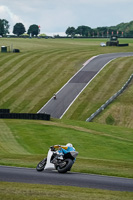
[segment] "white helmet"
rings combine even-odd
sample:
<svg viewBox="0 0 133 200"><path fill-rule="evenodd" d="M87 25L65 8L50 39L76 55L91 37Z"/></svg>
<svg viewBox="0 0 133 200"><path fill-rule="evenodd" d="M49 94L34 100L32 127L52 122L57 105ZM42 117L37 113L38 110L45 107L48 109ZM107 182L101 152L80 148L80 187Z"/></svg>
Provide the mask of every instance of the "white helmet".
<svg viewBox="0 0 133 200"><path fill-rule="evenodd" d="M70 143L66 144L67 147L72 147L74 146Z"/></svg>

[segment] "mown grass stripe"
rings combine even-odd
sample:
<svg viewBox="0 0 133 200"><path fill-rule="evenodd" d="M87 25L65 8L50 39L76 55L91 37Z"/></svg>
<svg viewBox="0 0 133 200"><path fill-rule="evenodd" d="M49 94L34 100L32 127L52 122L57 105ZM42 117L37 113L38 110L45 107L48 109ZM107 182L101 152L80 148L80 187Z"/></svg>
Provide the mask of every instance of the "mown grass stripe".
<svg viewBox="0 0 133 200"><path fill-rule="evenodd" d="M11 69L10 70L8 69L6 74L5 72L5 74L1 79L1 81L4 79L6 79L6 84L7 82L7 80L10 78L11 79L18 73L20 72L16 70L18 69L21 70L23 70L23 68L27 68L28 67L24 65L28 64L29 66L28 60L30 60L30 58L29 53L28 55L24 55L26 56L21 59L23 60L18 59L16 63L13 63L12 69L10 66ZM31 58L33 61L33 55L36 55L35 58L36 56L36 59L42 55L46 56L45 55L48 55L43 53L40 54L40 52L38 53L35 52L31 54ZM2 84L5 84L1 82L2 83L0 83L2 87ZM8 79L8 75L12 75L9 77ZM54 52L54 54L58 54L56 53ZM24 63L22 66L23 61ZM27 61L26 59L27 57Z"/></svg>
<svg viewBox="0 0 133 200"><path fill-rule="evenodd" d="M14 83L11 85L11 83L9 84L9 88L7 88L7 91L6 90L4 90L5 95L8 94L7 96L9 97L10 96L8 90L10 90L11 95L12 94L12 91L9 89L12 87L14 88L14 84L18 87L18 84L20 84L21 82L23 82L23 79L25 79L24 81L25 81L25 84L27 84L27 82L26 82L26 78L28 79L28 82L30 81L30 77L28 75L30 75L31 77L32 73L34 73L34 76L36 76L37 73L39 73L39 67L41 71L43 69L41 65L38 67L38 65L39 63L38 63L39 62L39 59L38 58L36 62L34 62L34 59L36 59L35 57L33 59L31 59L32 62L34 62L34 65L33 66L30 64L30 66L27 66L27 68L26 67L27 71L25 72L25 70L23 70L25 74L23 75L21 70L21 73L19 73L19 79L17 80L18 77L15 77L13 80L15 80L15 83ZM53 57L54 60L57 59L56 56L55 57ZM40 64L45 63L41 61L41 63ZM22 81L20 81L20 77ZM48 62L49 62L49 59L48 59ZM35 63L37 64L35 65ZM25 77L24 75L26 75ZM8 86L8 84L6 86ZM42 57L43 60L43 57ZM34 70L33 70L34 67ZM23 67L22 68L23 69ZM23 77L22 76L23 75ZM23 89L21 88L21 89ZM53 66L54 67L54 66ZM50 69L50 68L49 68ZM23 78L24 77L24 78ZM3 96L4 96L4 95Z"/></svg>
<svg viewBox="0 0 133 200"><path fill-rule="evenodd" d="M8 59L6 58L4 57L6 57L4 53L4 55L3 60L0 60L0 73L1 71L0 75L2 77L6 72L10 72L10 69L14 68L14 67L17 63L18 62L22 60L31 55L36 55L36 54L40 55L38 54L50 55L51 53L55 53L56 51L52 49L53 50L42 51L44 52L40 51L41 50L26 53L14 54L8 54L10 55ZM8 55L7 53L6 55Z"/></svg>
<svg viewBox="0 0 133 200"><path fill-rule="evenodd" d="M0 134L0 154L3 153L10 153L25 154L29 154L17 141L14 136L12 132L5 122L3 121L5 120L0 119L0 131L1 129Z"/></svg>
<svg viewBox="0 0 133 200"><path fill-rule="evenodd" d="M130 63L129 59L118 59L115 63L115 67L113 63L109 66L112 68L116 68L114 72L109 75L107 74L108 79L104 85L104 87L101 87L101 93L98 92L98 94L94 96L94 99L97 99L97 102L102 99L101 105L100 106L108 99L118 91L123 85L127 80L131 74L132 68L131 64L128 63ZM122 61L124 62L119 62Z"/></svg>
<svg viewBox="0 0 133 200"><path fill-rule="evenodd" d="M2 72L4 73L2 77L1 76L0 84L2 87L5 83L6 85L8 81L10 86L10 80L11 82L13 78L17 76L15 75L17 75L23 70L26 68L27 68L26 63L31 61L32 62L34 56L32 53L31 56L27 55L24 56L21 60L19 59L15 61L14 60L14 64L13 62L11 67L10 65L8 70L7 68L7 72Z"/></svg>
<svg viewBox="0 0 133 200"><path fill-rule="evenodd" d="M123 81L122 75L123 77L123 72L125 72L125 64L128 62L126 61L125 60L121 66L120 68L119 65L119 60L120 59L116 60L106 67L110 70L106 70L105 68L105 72L106 72L104 76L98 84L99 86L97 91L99 91L93 96L93 100L95 99L96 101L100 103L102 98L102 102L107 100L109 98L116 92L120 89L120 84L122 87L123 82L122 79ZM102 85L101 83L102 80Z"/></svg>
<svg viewBox="0 0 133 200"><path fill-rule="evenodd" d="M0 72L1 72L0 74L1 78L5 73L10 72L10 69L11 71L12 67L14 67L14 66L18 61L19 63L19 60L29 56L30 55L20 54L18 55L14 54L13 56L12 54L12 58L11 56L9 60L5 60L4 62L0 62L1 63Z"/></svg>
<svg viewBox="0 0 133 200"><path fill-rule="evenodd" d="M24 69L28 70L28 66L32 64L35 65L32 63L35 63L35 60L40 57L44 55L42 54L38 53L40 54L35 53L36 56L35 57L33 53L31 56L25 56L27 57L27 61L25 57L22 61L21 59L20 62L16 63L16 66L14 66L14 70L12 70L16 72L14 73L15 72L11 72L11 74L9 78L9 82L10 81L8 84L11 85L12 80L16 79L21 76L22 71L26 70ZM8 87L7 82L8 82L8 79L6 79L6 87ZM0 84L2 87L2 83L0 83ZM30 67L32 67L31 65Z"/></svg>
<svg viewBox="0 0 133 200"><path fill-rule="evenodd" d="M30 59L29 63L30 61L30 65L29 67L25 66L25 68L23 65L26 65L26 61L24 59L25 63L24 62L22 66L20 67L22 68L16 75L15 73L15 77L8 82L9 83L4 86L7 88L1 87L1 91L3 88L4 94L3 92L2 97L3 99L5 95L5 99L6 97L10 97L11 94L12 96L12 92L11 88L20 87L17 85L21 84L21 82L25 81L25 84L27 84L25 80L28 75L27 74L31 72L33 67L32 64L35 63L36 58L33 56L32 57L28 59ZM19 88L20 90L22 89L20 88Z"/></svg>
<svg viewBox="0 0 133 200"><path fill-rule="evenodd" d="M4 64L10 60L17 55L13 54L15 55L11 54L5 54L7 55L3 54L5 55L1 54L0 55L0 73L2 71L4 67L3 64L4 62Z"/></svg>
<svg viewBox="0 0 133 200"><path fill-rule="evenodd" d="M8 90L13 87L14 87L18 80L25 74L26 74L29 69L27 68L26 63L28 61L32 63L33 61L34 63L35 57L33 56L29 57L28 58L23 60L23 61L18 63L17 67L18 69L14 72L16 73L12 73L9 78L9 80L7 79L6 78L7 82L3 81L3 86L1 85L0 91L2 92L3 90L5 94L7 94L7 90Z"/></svg>

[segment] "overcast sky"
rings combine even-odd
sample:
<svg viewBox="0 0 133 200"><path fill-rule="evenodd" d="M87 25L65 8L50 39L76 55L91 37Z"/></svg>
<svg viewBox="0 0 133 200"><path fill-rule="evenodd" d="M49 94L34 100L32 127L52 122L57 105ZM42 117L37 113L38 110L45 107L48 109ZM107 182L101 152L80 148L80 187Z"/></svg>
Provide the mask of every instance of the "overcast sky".
<svg viewBox="0 0 133 200"><path fill-rule="evenodd" d="M26 31L30 25L35 24L40 25L41 29L41 33L44 33L53 35L59 33L61 36L63 32L64 33L69 26L73 26L76 28L81 25L85 25L94 28L101 26L109 26L116 25L122 22L129 22L133 20L133 0L0 0L0 19L8 19L10 26L10 33L12 33L13 27L15 24L20 22L24 24Z"/></svg>

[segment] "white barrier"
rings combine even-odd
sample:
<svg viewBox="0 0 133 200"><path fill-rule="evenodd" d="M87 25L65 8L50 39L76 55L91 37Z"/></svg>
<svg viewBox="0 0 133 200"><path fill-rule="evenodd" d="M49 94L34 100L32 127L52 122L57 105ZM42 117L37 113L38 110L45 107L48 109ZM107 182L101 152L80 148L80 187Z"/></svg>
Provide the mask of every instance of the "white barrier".
<svg viewBox="0 0 133 200"><path fill-rule="evenodd" d="M109 98L99 109L97 109L95 113L94 113L88 118L85 120L88 122L93 121L91 120L95 118L93 117L95 117L102 111L113 101L114 101L114 99L118 97L126 88L129 84L133 78L133 73L129 78L128 80L123 86L120 90L111 97L110 96L110 100Z"/></svg>

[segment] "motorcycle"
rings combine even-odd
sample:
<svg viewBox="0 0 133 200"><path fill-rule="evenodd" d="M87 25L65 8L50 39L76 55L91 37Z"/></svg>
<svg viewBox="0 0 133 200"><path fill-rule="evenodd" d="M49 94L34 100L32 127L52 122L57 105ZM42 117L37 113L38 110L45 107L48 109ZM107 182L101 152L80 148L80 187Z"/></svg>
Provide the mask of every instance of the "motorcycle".
<svg viewBox="0 0 133 200"><path fill-rule="evenodd" d="M44 158L42 161L41 160L38 164L36 168L37 171L41 171L49 169L53 170L57 170L60 173L67 173L65 172L70 171L73 165L78 154L78 152L77 151L73 151L66 153L68 154L63 154L58 152L58 148L60 147L66 150L67 150L67 147L66 146L54 145L55 146L51 146L48 152L47 157L48 158Z"/></svg>

